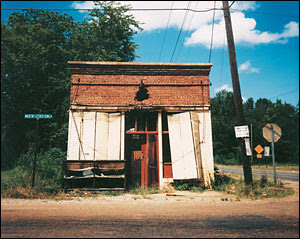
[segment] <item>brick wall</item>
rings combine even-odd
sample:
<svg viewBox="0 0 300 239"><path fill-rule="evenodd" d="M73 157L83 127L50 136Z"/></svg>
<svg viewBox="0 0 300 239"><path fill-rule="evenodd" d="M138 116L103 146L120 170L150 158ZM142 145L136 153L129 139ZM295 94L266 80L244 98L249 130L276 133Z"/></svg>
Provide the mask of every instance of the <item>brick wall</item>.
<svg viewBox="0 0 300 239"><path fill-rule="evenodd" d="M128 63L106 62L68 62L70 66L71 76L71 80L70 103L74 103L86 105L117 106L131 105L141 104L145 105L162 106L168 105L175 106L191 106L209 104L209 74L212 64L194 64L160 63ZM142 80L149 94L149 98L142 101L136 101L135 97Z"/></svg>

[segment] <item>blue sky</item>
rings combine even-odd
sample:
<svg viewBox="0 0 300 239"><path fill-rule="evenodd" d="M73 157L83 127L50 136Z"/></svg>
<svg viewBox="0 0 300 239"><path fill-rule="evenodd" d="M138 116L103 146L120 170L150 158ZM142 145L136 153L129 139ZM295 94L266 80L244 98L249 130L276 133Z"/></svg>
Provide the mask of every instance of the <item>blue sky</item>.
<svg viewBox="0 0 300 239"><path fill-rule="evenodd" d="M240 83L242 96L245 100L252 97L255 101L259 98L266 98L274 102L278 99L296 106L299 101L299 1L235 1L231 8L231 13ZM165 11L131 11L138 21L143 22L144 31L140 32L134 37L134 41L140 45L136 53L142 58L137 58L135 62L166 62L189 63L205 63L209 62L212 25L214 11L203 12L181 11L170 11ZM227 45L225 33L223 11L216 10L215 15L211 61L213 65L210 75L211 87L210 93L213 98L220 89L232 90L232 86ZM1 21L6 19L12 11L2 9L3 8L61 8L76 9L93 7L93 2L54 1L1 1ZM214 7L214 1L145 1L122 1L122 4L129 4L134 8L187 8L199 10L206 10ZM64 11L79 21L87 17L87 13L79 11ZM216 8L222 8L221 1L216 1ZM177 38L179 42L175 48Z"/></svg>

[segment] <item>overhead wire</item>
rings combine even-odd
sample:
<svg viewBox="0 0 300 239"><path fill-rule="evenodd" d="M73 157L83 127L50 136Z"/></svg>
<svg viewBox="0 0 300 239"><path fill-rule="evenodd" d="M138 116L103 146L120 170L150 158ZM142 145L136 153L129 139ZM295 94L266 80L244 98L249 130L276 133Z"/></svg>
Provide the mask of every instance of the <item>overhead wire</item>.
<svg viewBox="0 0 300 239"><path fill-rule="evenodd" d="M215 10L224 10L224 8L219 8L213 9L215 8L202 10L197 10L189 9L188 7L186 8L177 8L173 9L167 8L142 8L138 9L132 8L128 10L131 11L166 11L170 10L175 11L184 11L201 12L207 12ZM51 8L1 8L1 10L32 10L32 9L36 10L40 10L59 11L87 11L96 10L94 9L89 9L85 8L79 9L69 9ZM102 8L97 8L100 10L105 10ZM228 7L229 8L231 7L233 3ZM233 2L235 2L234 0Z"/></svg>
<svg viewBox="0 0 300 239"><path fill-rule="evenodd" d="M211 55L212 51L213 39L214 25L215 14L215 10L213 12L213 20L212 25L211 40L210 48L209 55L209 59L208 61L210 64L211 60ZM214 3L214 8L215 8L216 2L215 0Z"/></svg>
<svg viewBox="0 0 300 239"><path fill-rule="evenodd" d="M184 25L188 11L186 11L184 16L182 24L178 35L174 49L172 55L170 62L172 62L172 60L174 56L174 54L176 50L179 39ZM188 7L189 9L189 7L191 3L191 1L189 1L187 9Z"/></svg>
<svg viewBox="0 0 300 239"><path fill-rule="evenodd" d="M174 1L172 1L171 7L171 11L170 9L168 20L167 25L164 36L162 46L160 51L159 60L157 61L160 61L161 56L165 40L168 29L169 23L170 18L173 6Z"/></svg>
<svg viewBox="0 0 300 239"><path fill-rule="evenodd" d="M187 30L185 34L184 38L184 40L186 36L189 31L191 25L194 15L195 12L192 13L194 14L192 14L190 22ZM176 59L175 62L177 62L177 60L180 54L183 44L182 44L180 48ZM197 1L196 4L195 8L196 10L199 2L200 1Z"/></svg>
<svg viewBox="0 0 300 239"><path fill-rule="evenodd" d="M221 69L220 76L220 82L219 86L221 87L221 83L222 79L223 69L224 55L224 50L225 46L224 48L225 44L225 30L224 33L223 42L222 57Z"/></svg>
<svg viewBox="0 0 300 239"><path fill-rule="evenodd" d="M298 91L300 90L293 90L288 92L287 92L283 94L282 94L269 98L270 99L277 98L275 97L281 96L292 93L293 92Z"/></svg>

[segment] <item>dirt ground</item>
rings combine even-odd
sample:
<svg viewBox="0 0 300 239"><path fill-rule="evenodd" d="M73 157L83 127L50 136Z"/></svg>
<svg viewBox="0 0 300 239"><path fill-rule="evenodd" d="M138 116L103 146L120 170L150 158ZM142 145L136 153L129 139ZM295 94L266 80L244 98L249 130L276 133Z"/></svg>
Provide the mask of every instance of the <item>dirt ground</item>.
<svg viewBox="0 0 300 239"><path fill-rule="evenodd" d="M242 198L239 202L234 196L212 191L207 191L203 193L197 193L182 191L178 191L169 194L163 193L144 196L128 194L117 196L98 196L94 198L75 198L71 200L41 200L1 199L1 237L101 237L214 237L275 237L292 237L299 238L299 183L288 182L287 186L292 187L296 192L293 196L277 199L247 200Z"/></svg>

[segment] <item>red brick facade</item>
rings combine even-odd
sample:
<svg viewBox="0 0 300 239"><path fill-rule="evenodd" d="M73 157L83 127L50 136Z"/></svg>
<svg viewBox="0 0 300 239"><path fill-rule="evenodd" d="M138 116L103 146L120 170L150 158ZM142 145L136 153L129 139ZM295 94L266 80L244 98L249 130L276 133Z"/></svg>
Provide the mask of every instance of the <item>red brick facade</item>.
<svg viewBox="0 0 300 239"><path fill-rule="evenodd" d="M75 103L80 105L111 106L145 105L160 106L194 106L209 105L209 74L212 64L193 64L171 63L145 63L91 62L70 62L71 80L70 103ZM142 80L147 90L150 98L140 101L136 101L135 97L141 83Z"/></svg>

